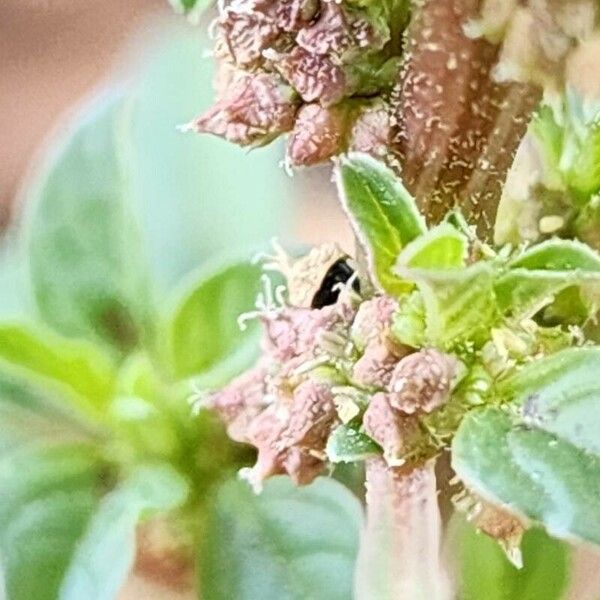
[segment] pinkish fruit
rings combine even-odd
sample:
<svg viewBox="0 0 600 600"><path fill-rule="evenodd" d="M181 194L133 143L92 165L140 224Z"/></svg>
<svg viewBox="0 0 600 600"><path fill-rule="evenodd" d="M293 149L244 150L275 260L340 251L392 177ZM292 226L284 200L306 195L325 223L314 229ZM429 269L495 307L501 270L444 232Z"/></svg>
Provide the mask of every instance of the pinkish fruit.
<svg viewBox="0 0 600 600"><path fill-rule="evenodd" d="M393 373L388 387L391 406L395 409L407 414L422 413L429 413L446 403L449 398L452 385L458 370L458 361L453 357L440 352L434 349L426 349L406 356L398 363Z"/></svg>

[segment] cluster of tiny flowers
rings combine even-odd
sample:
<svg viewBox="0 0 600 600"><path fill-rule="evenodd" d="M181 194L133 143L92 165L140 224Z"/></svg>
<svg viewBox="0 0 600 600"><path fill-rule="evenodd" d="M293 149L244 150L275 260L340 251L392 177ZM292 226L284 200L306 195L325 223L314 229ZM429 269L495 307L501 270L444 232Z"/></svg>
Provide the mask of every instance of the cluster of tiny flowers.
<svg viewBox="0 0 600 600"><path fill-rule="evenodd" d="M189 125L192 130L217 135L242 146L265 144L282 134L288 133L287 160L293 166L316 164L350 148L375 153L385 152L390 130L390 118L385 99L398 73L402 41L402 31L407 19L407 0L222 0L216 25L215 56L218 62L217 99L215 105Z"/></svg>
<svg viewBox="0 0 600 600"><path fill-rule="evenodd" d="M420 418L435 411L447 402L459 365L455 358L430 348L419 349L400 344L391 333L393 319L398 307L396 300L386 295L375 295L365 298L356 290L355 277L334 286L335 300L323 306L314 307L314 298L323 296L317 285L306 273L319 273L319 259L326 258L320 277L332 265L339 265L341 252L330 246L324 251L321 247L294 263L288 271L287 303L263 302L256 314L263 324L262 356L254 367L233 381L223 390L210 394L204 403L217 412L227 426L228 435L234 440L255 446L258 453L256 465L242 474L259 490L263 480L274 474L287 474L299 485L308 484L328 466L326 449L329 436L338 426L345 424L368 436L379 446L388 465L394 467L420 461L415 451L424 444Z"/></svg>

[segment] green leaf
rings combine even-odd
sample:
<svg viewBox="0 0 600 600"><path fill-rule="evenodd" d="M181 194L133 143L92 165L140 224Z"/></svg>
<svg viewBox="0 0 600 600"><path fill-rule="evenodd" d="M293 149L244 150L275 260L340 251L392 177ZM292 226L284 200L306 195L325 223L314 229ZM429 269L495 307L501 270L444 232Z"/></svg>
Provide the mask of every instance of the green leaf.
<svg viewBox="0 0 600 600"><path fill-rule="evenodd" d="M542 158L542 174L545 180L546 185L552 189L561 189L563 186L563 177L559 166L561 157L563 142L563 128L556 122L552 108L546 105L542 105L530 124L529 131L532 137L531 138Z"/></svg>
<svg viewBox="0 0 600 600"><path fill-rule="evenodd" d="M109 493L98 503L101 488L103 469L91 447L75 443L58 445L22 445L0 456L0 549L7 593L9 600L78 600L82 598L111 600L115 598L133 562L135 546L135 527L140 518L149 511L168 510L181 504L187 496L187 485L170 466L140 466L118 487Z"/></svg>
<svg viewBox="0 0 600 600"><path fill-rule="evenodd" d="M169 466L143 466L136 469L128 478L101 500L76 548L64 577L60 592L60 600L111 600L116 597L133 563L135 555L135 534L138 520L149 511L166 511L180 505L185 500L188 491L186 482Z"/></svg>
<svg viewBox="0 0 600 600"><path fill-rule="evenodd" d="M508 401L523 406L525 421L547 432L556 434L576 447L600 457L600 379L598 375L600 368L600 347L584 347L565 349L548 357L531 362L515 374L498 385L497 392L500 396Z"/></svg>
<svg viewBox="0 0 600 600"><path fill-rule="evenodd" d="M80 413L65 405L64 396L44 385L5 371L0 366L0 449L0 454L12 448L18 448L24 441L53 442L57 440L91 441L96 440L105 433L97 425L96 420L87 419Z"/></svg>
<svg viewBox="0 0 600 600"><path fill-rule="evenodd" d="M559 189L565 185L574 195L574 200L585 199L598 192L600 188L600 112L597 101L590 102L579 94L573 87L567 86L563 99L562 106L556 105L552 108L544 105L532 122L530 130L541 154L544 169L548 171L548 183L552 189Z"/></svg>
<svg viewBox="0 0 600 600"><path fill-rule="evenodd" d="M573 226L576 237L592 247L596 250L600 250L600 196L594 196L580 211L575 220Z"/></svg>
<svg viewBox="0 0 600 600"><path fill-rule="evenodd" d="M53 151L37 169L38 175L25 197L30 205L29 231L34 294L43 317L60 332L106 340L127 351L137 344L153 317L148 315L151 302L146 274L150 265L154 287L162 294L213 254L237 248L253 248L281 233L281 225L291 206L289 179L276 163L282 149L277 145L250 154L214 137L180 133L176 126L194 117L213 101L212 70L199 49L198 32L184 26L162 30L146 53L148 62L135 65L136 76L122 100L114 94L84 108L83 114L69 124L68 139L52 144ZM231 164L236 164L235 176L231 176ZM232 214L245 216L232 222ZM266 181L270 193L264 193ZM138 237L143 237L142 251Z"/></svg>
<svg viewBox="0 0 600 600"><path fill-rule="evenodd" d="M498 278L494 285L495 294L500 311L504 314L513 316L517 320L531 317L544 307L553 303L556 296L562 291L570 287L582 283L582 277L576 272L570 272L539 270L533 270L518 268L509 271Z"/></svg>
<svg viewBox="0 0 600 600"><path fill-rule="evenodd" d="M568 442L540 429L523 427L498 408L486 408L481 410L474 410L465 417L453 441L452 452L453 468L466 485L487 500L506 506L509 510L544 524L549 533L558 537L570 539L575 537L600 545L600 506L597 501L600 490L600 457L581 450Z"/></svg>
<svg viewBox="0 0 600 600"><path fill-rule="evenodd" d="M327 444L326 451L328 459L333 463L348 463L361 461L370 456L381 454L381 449L370 437L349 425L339 425L331 434L328 439Z"/></svg>
<svg viewBox="0 0 600 600"><path fill-rule="evenodd" d="M521 546L523 558L523 569L518 569L508 561L506 555L497 542L490 537L476 531L475 528L457 515L451 526L450 536L453 540L458 557L459 573L459 592L461 600L537 600L541 598L545 600L558 600L562 598L569 579L569 548L563 543L550 537L538 528L530 529L525 533Z"/></svg>
<svg viewBox="0 0 600 600"><path fill-rule="evenodd" d="M7 597L11 600L56 600L64 574L74 555L78 541L84 533L95 506L99 472L98 464L88 447L78 445L22 447L0 458L0 545Z"/></svg>
<svg viewBox="0 0 600 600"><path fill-rule="evenodd" d="M600 188L600 123L596 122L588 126L582 139L578 140L576 153L571 160L564 161L570 163L566 169L565 175L565 179L570 188L583 197L588 197L598 192ZM563 155L563 160L568 154L568 145L567 150Z"/></svg>
<svg viewBox="0 0 600 600"><path fill-rule="evenodd" d="M411 287L406 282L394 275L392 269L402 249L410 242L427 231L423 217L420 214L413 199L393 172L381 163L366 155L351 152L347 157L341 158L336 168L336 178L339 194L344 208L350 219L356 235L366 250L371 271L382 289L393 295L401 294Z"/></svg>
<svg viewBox="0 0 600 600"><path fill-rule="evenodd" d="M16 244L12 238L6 236L0 243L0 317L4 319L9 318L21 318L25 316L29 307L28 275L23 250Z"/></svg>
<svg viewBox="0 0 600 600"><path fill-rule="evenodd" d="M586 245L577 241L553 239L536 245L528 249L509 263L510 270L501 276L495 284L496 297L501 311L520 319L532 316L543 307L553 303L557 295L571 286L581 286L584 300L593 301L598 297L598 286L600 282L600 255ZM573 305L573 316L577 311L578 306Z"/></svg>
<svg viewBox="0 0 600 600"><path fill-rule="evenodd" d="M121 350L128 350L140 342L148 318L150 295L136 222L125 199L125 174L118 159L119 135L122 116L121 98L113 95L85 108L85 114L72 124L70 134L47 158L28 194L30 214L27 223L30 269L35 300L40 313L47 323L63 334L107 342Z"/></svg>
<svg viewBox="0 0 600 600"><path fill-rule="evenodd" d="M575 240L552 239L532 246L508 264L513 269L521 268L533 270L568 271L574 270L583 272L600 273L600 255L588 246Z"/></svg>
<svg viewBox="0 0 600 600"><path fill-rule="evenodd" d="M399 306L393 317L393 321L391 331L394 336L400 343L417 348L422 347L425 343L426 313L423 298L420 292L415 291L399 299Z"/></svg>
<svg viewBox="0 0 600 600"><path fill-rule="evenodd" d="M235 374L235 370L243 370L254 357L243 344L257 341L257 323L252 323L245 331L241 331L237 320L240 314L253 310L260 287L261 267L247 262L239 262L202 272L191 277L190 282L183 285L166 317L166 337L168 354L172 372L179 378L189 377L219 367L225 380ZM232 361L233 372L227 373L227 358L234 357L239 347L244 351L243 356L249 361Z"/></svg>
<svg viewBox="0 0 600 600"><path fill-rule="evenodd" d="M410 267L417 269L450 269L464 267L468 250L468 239L449 223L442 223L409 243L401 252L396 263L397 268Z"/></svg>
<svg viewBox="0 0 600 600"><path fill-rule="evenodd" d="M188 405L174 387L166 384L156 366L145 353L139 353L130 356L125 360L119 372L115 394L109 409L113 425L118 432L122 451L133 460L167 460L177 455L181 450L184 434L183 424L192 427Z"/></svg>
<svg viewBox="0 0 600 600"><path fill-rule="evenodd" d="M400 271L406 279L415 281L422 296L425 309L425 343L450 348L462 343L471 342L478 344L486 337L490 327L499 318L493 286L496 270L491 264L482 262L463 269L441 271L424 269L401 268Z"/></svg>
<svg viewBox="0 0 600 600"><path fill-rule="evenodd" d="M220 490L206 534L206 543L201 565L202 571L199 576L202 589L202 597L206 600L304 600L310 599L351 600L354 562L357 553L361 511L358 501L341 485L331 480L319 479L309 487L297 488L287 478L279 477L268 482L263 493L257 497L243 482L229 482Z"/></svg>
<svg viewBox="0 0 600 600"><path fill-rule="evenodd" d="M43 381L62 384L70 392L75 394L77 408L82 409L90 416L97 417L101 416L112 394L115 375L114 367L110 360L96 347L82 340L64 338L45 328L15 323L0 323L0 363L4 363L4 368L11 367L16 373L34 379L41 377Z"/></svg>

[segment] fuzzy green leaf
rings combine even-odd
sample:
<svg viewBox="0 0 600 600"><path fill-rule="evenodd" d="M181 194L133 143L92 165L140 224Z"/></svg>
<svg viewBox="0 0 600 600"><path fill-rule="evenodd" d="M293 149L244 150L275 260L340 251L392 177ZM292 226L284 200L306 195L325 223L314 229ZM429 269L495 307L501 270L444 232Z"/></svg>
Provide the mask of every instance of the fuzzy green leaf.
<svg viewBox="0 0 600 600"><path fill-rule="evenodd" d="M331 434L328 439L327 444L326 451L328 459L333 463L348 463L361 461L370 456L381 454L381 449L370 437L349 425L339 425Z"/></svg>
<svg viewBox="0 0 600 600"><path fill-rule="evenodd" d="M230 482L222 488L216 501L214 512L209 522L199 577L203 599L208 600L303 600L310 598L326 598L330 600L350 600L352 596L352 584L354 563L357 552L361 513L359 502L341 485L331 480L319 479L309 487L297 488L286 478L280 477L269 481L261 495L257 496L242 482Z"/></svg>
<svg viewBox="0 0 600 600"><path fill-rule="evenodd" d="M598 103L586 101L573 87L567 87L562 106L551 107L543 106L532 123L530 130L542 156L545 168L552 177L548 181L555 190L563 186L569 189L574 195L576 201L588 198L600 190L600 113Z"/></svg>
<svg viewBox="0 0 600 600"><path fill-rule="evenodd" d="M511 270L498 278L494 285L495 293L500 311L504 314L510 315L518 319L526 318L532 316L545 306L551 304L559 293L569 287L581 283L582 278L575 272L557 272L542 270L520 269Z"/></svg>
<svg viewBox="0 0 600 600"><path fill-rule="evenodd" d="M101 500L75 550L60 589L60 600L113 600L117 595L134 561L136 525L142 516L149 512L169 510L181 504L187 496L187 483L170 467L164 466L139 467L123 482Z"/></svg>
<svg viewBox="0 0 600 600"><path fill-rule="evenodd" d="M600 348L596 347L568 348L548 357L534 361L498 385L497 392L504 399L522 406L525 422L558 436L580 449L600 456L600 381L598 375L600 368Z"/></svg>
<svg viewBox="0 0 600 600"><path fill-rule="evenodd" d="M450 536L455 545L459 563L459 593L461 600L537 600L541 598L545 600L558 600L562 598L569 578L569 549L567 545L548 536L543 530L537 528L526 531L522 542L523 568L518 569L508 561L506 556L498 543L490 537L478 532L461 518L455 518L451 526Z"/></svg>
<svg viewBox="0 0 600 600"><path fill-rule="evenodd" d="M492 265L482 262L464 269L440 271L436 270L402 268L398 271L408 280L415 281L422 296L425 309L425 342L431 344L449 348L465 342L472 342L477 344L483 339L498 316L496 301L493 288L494 279L496 272Z"/></svg>
<svg viewBox="0 0 600 600"><path fill-rule="evenodd" d="M536 245L528 249L509 263L510 270L497 279L495 289L500 310L517 318L531 317L544 306L552 303L558 294L569 287L577 286L581 288L585 298L592 301L599 296L600 282L600 255L586 245L576 241L552 239ZM573 312L578 308L574 304Z"/></svg>
<svg viewBox="0 0 600 600"><path fill-rule="evenodd" d="M137 223L129 211L125 197L126 176L118 159L119 134L122 116L121 97L113 96L102 100L92 107L86 107L86 114L72 125L71 135L49 156L29 192L30 213L27 223L31 277L36 302L41 315L50 325L63 334L107 342L121 350L128 350L142 339L148 316L150 297L146 266L142 258Z"/></svg>
<svg viewBox="0 0 600 600"><path fill-rule="evenodd" d="M556 436L536 428L527 428L515 422L499 408L486 408L472 411L465 417L453 441L453 467L459 477L472 489L487 500L504 505L510 510L542 523L552 535L569 539L575 537L600 545L600 506L597 500L600 490L600 456L591 454Z"/></svg>
<svg viewBox="0 0 600 600"><path fill-rule="evenodd" d="M600 196L594 196L578 214L573 224L576 237L597 250L600 250Z"/></svg>
<svg viewBox="0 0 600 600"><path fill-rule="evenodd" d="M251 321L245 331L241 331L237 321L239 315L253 309L260 287L260 267L246 262L230 264L210 271L206 270L190 278L191 282L184 284L166 318L167 344L171 369L176 377L182 378L203 373L211 369L218 370L223 381L216 381L219 377L213 377L213 383L222 383L251 362L257 349L256 343L257 323ZM230 366L233 372L227 372L228 359L232 359Z"/></svg>
<svg viewBox="0 0 600 600"><path fill-rule="evenodd" d="M468 249L468 239L449 223L442 223L410 242L401 252L396 263L396 268L411 267L417 269L437 269L441 270L464 267Z"/></svg>
<svg viewBox="0 0 600 600"><path fill-rule="evenodd" d="M563 129L556 123L553 111L551 107L543 105L531 121L529 128L531 139L542 159L542 164L541 175L546 186L552 189L563 189L563 177L560 171L560 163L563 141Z"/></svg>
<svg viewBox="0 0 600 600"><path fill-rule="evenodd" d="M410 294L401 298L399 302L399 307L393 317L393 321L391 329L392 334L400 343L417 348L425 345L426 315L425 308L421 292L415 291Z"/></svg>
<svg viewBox="0 0 600 600"><path fill-rule="evenodd" d="M600 188L600 123L596 122L588 126L583 136L576 145L576 150L571 150L568 144L562 157L565 164L565 179L570 188L583 197L588 197L598 192Z"/></svg>
<svg viewBox="0 0 600 600"><path fill-rule="evenodd" d="M365 248L372 274L382 289L393 295L398 295L411 287L391 271L403 247L426 231L425 223L417 208L414 200L393 172L381 163L366 155L353 153L340 159L336 169L336 177L340 198L358 238Z"/></svg>
<svg viewBox="0 0 600 600"><path fill-rule="evenodd" d="M567 271L573 270L590 273L600 273L600 255L585 244L574 240L553 239L535 245L529 248L508 264L512 268L520 268L534 270Z"/></svg>

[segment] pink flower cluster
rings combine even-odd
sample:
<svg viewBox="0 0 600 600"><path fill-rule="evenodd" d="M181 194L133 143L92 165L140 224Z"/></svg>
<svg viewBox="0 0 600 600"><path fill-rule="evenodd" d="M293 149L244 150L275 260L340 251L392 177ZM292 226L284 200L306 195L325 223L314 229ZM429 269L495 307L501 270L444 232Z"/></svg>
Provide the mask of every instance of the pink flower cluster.
<svg viewBox="0 0 600 600"><path fill-rule="evenodd" d="M262 356L256 366L236 379L224 389L209 395L208 403L222 418L232 439L254 446L258 450L257 464L244 475L258 489L265 478L277 474L287 474L298 484L308 484L327 466L326 445L334 428L346 423L372 438L383 450L383 455L390 466L397 466L411 460L423 437L418 418L435 410L448 400L458 366L457 360L434 349L414 349L401 344L391 335L391 327L398 304L392 297L378 294L366 300L347 288L334 303L320 308L285 306L265 308L260 315L263 326ZM349 413L347 401L350 390L366 400L364 405L357 404Z"/></svg>
<svg viewBox="0 0 600 600"><path fill-rule="evenodd" d="M390 129L389 113L384 100L398 73L402 43L400 30L407 20L407 3L403 0L369 1L339 0L225 0L220 5L216 31L215 55L219 64L218 99L214 106L191 123L191 128L199 132L215 134L240 145L262 145L284 133L289 133L287 159L293 165L308 165L322 161L349 148L385 153Z"/></svg>

